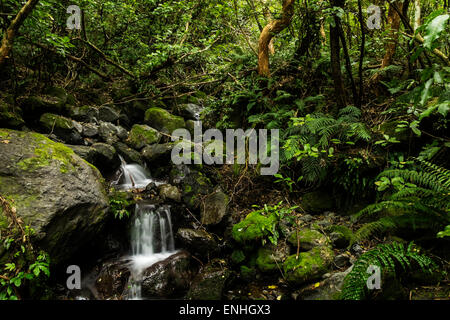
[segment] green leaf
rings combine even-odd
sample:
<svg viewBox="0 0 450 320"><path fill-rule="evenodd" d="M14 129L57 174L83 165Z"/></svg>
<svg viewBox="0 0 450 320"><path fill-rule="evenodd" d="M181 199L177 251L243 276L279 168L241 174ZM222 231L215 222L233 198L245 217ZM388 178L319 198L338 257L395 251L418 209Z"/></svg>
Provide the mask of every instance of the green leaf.
<svg viewBox="0 0 450 320"><path fill-rule="evenodd" d="M442 32L445 28L445 25L450 16L449 14L443 14L445 15L440 15L435 18L427 25L426 29L426 33L424 37L424 47L428 49L431 49L434 41L439 38Z"/></svg>

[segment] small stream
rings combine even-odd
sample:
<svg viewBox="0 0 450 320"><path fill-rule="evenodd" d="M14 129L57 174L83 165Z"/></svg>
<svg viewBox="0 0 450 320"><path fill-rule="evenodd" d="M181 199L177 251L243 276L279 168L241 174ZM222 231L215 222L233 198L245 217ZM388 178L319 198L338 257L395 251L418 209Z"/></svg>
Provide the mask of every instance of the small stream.
<svg viewBox="0 0 450 320"><path fill-rule="evenodd" d="M167 258L176 253L172 225L170 207L166 205L158 206L142 202L136 204L131 233L131 244L132 252L129 258L131 262L129 266L131 271L130 284L130 292L128 298L132 300L142 300L141 287L143 272L152 265ZM121 158L122 163L118 180L114 183L118 189L123 190L142 189L152 182L157 185L165 183L151 179L149 172L143 167L137 164L128 164Z"/></svg>

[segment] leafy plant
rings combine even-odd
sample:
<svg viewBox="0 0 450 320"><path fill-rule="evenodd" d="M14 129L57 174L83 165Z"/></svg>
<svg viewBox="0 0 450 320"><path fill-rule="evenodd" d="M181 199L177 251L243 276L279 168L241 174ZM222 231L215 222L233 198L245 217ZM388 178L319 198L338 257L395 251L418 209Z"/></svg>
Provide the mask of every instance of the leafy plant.
<svg viewBox="0 0 450 320"><path fill-rule="evenodd" d="M344 300L362 300L368 297L367 281L370 275L367 271L370 265L374 265L380 267L381 274L390 274L396 276L402 272L419 269L423 272L428 273L434 272L437 266L433 260L428 256L420 251L420 249L411 242L407 246L400 243L394 242L390 244L380 244L373 249L365 253L357 260L349 274L345 277L343 287L340 298Z"/></svg>

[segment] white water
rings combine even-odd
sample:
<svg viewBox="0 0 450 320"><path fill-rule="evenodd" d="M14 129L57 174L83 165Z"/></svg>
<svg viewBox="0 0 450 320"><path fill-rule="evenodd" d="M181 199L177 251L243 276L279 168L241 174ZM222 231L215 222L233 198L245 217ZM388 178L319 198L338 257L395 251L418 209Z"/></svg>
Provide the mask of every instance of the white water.
<svg viewBox="0 0 450 320"><path fill-rule="evenodd" d="M142 299L141 288L142 276L142 272L153 264L163 260L175 253L174 237L172 228L171 215L169 207L165 206L157 208L153 205L137 204L135 212L135 219L132 228L132 247L131 266L132 275L131 280L131 290L129 298L134 300L138 300Z"/></svg>
<svg viewBox="0 0 450 320"><path fill-rule="evenodd" d="M120 189L126 190L135 189L140 189L144 188L153 181L157 186L164 183L152 179L147 169L138 164L127 164L121 156L119 156L121 161L120 171L119 176L117 180L112 183Z"/></svg>

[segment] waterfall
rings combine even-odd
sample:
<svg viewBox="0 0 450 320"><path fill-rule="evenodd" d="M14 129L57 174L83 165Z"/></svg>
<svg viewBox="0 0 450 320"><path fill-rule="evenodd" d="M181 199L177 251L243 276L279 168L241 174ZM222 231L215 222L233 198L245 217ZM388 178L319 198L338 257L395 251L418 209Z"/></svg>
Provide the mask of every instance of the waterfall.
<svg viewBox="0 0 450 320"><path fill-rule="evenodd" d="M130 298L136 300L142 299L141 290L142 272L155 263L163 260L175 253L174 236L173 234L170 207L166 206L157 207L153 205L143 204L136 204L134 220L132 226L132 245L131 268L132 273Z"/></svg>
<svg viewBox="0 0 450 320"><path fill-rule="evenodd" d="M117 180L112 183L120 189L127 190L134 189L138 189L145 188L149 183L153 182L157 185L162 184L162 182L154 181L150 176L150 174L147 169L138 164L127 164L123 158L120 155L121 165L119 169L118 176Z"/></svg>

